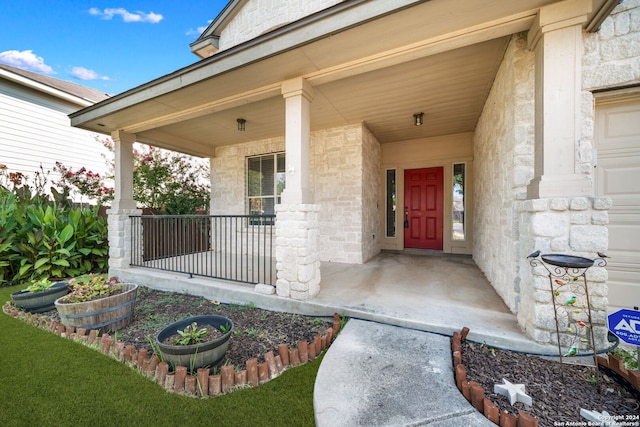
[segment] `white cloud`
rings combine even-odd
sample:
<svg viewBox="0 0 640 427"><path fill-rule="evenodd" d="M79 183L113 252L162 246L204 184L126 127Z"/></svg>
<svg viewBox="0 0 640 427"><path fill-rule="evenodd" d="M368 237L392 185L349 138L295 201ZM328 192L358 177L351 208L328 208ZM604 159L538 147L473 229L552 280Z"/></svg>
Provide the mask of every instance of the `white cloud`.
<svg viewBox="0 0 640 427"><path fill-rule="evenodd" d="M95 16L99 16L107 20L111 20L114 16L119 15L121 16L124 22L138 22L159 23L164 18L163 15L152 12L147 13L140 11L132 13L123 8L107 8L101 11L100 9L96 8L89 9L89 14Z"/></svg>
<svg viewBox="0 0 640 427"><path fill-rule="evenodd" d="M206 25L197 27L197 29L191 29L187 30L186 35L198 37L199 36L206 30L213 20L208 20Z"/></svg>
<svg viewBox="0 0 640 427"><path fill-rule="evenodd" d="M47 74L56 74L52 67L46 65L43 58L35 55L32 50L16 51L18 50L10 50L8 51L0 52L0 62L20 68Z"/></svg>
<svg viewBox="0 0 640 427"><path fill-rule="evenodd" d="M81 80L110 80L110 78L106 76L102 76L94 71L83 67L76 66L72 68L72 69L70 74L75 77Z"/></svg>

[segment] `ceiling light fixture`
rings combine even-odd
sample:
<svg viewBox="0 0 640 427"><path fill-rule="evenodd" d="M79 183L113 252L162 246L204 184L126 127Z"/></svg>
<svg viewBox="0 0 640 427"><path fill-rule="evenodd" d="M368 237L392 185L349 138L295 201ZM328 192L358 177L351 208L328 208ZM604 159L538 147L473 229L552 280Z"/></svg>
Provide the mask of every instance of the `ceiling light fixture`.
<svg viewBox="0 0 640 427"><path fill-rule="evenodd" d="M238 131L245 131L245 128L246 120L242 118L238 118L237 121L238 127Z"/></svg>
<svg viewBox="0 0 640 427"><path fill-rule="evenodd" d="M421 126L424 122L423 118L424 114L425 113L421 112L413 115L414 119L414 125L417 126Z"/></svg>

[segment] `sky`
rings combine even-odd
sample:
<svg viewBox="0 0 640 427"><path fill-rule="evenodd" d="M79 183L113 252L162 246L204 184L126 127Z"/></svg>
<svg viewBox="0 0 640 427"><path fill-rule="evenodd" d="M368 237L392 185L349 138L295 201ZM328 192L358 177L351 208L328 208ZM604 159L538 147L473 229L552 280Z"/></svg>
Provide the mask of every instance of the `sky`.
<svg viewBox="0 0 640 427"><path fill-rule="evenodd" d="M220 12L229 0L194 0L186 1L166 0L146 1L124 0L88 1L70 0L0 0L0 63L6 64L97 89L111 95L120 93L199 61L199 57L192 53L189 46Z"/></svg>

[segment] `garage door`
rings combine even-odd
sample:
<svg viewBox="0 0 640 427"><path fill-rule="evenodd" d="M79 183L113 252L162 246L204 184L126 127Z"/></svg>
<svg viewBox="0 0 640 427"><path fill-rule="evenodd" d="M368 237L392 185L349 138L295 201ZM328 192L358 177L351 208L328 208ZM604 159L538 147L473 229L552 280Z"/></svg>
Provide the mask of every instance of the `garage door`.
<svg viewBox="0 0 640 427"><path fill-rule="evenodd" d="M596 134L597 164L595 176L596 195L610 197L614 204L609 212L609 248L608 253L611 258L608 265L609 306L610 312L622 307L631 308L640 305L640 94L631 97L598 101L596 108Z"/></svg>

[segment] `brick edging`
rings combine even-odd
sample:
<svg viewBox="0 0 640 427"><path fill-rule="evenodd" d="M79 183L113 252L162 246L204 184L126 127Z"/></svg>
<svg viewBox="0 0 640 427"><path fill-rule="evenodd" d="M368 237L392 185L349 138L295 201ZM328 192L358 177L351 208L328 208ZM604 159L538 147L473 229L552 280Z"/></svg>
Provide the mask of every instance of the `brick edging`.
<svg viewBox="0 0 640 427"><path fill-rule="evenodd" d="M514 416L504 411L501 414L498 407L485 397L483 388L476 382L468 382L466 374L466 369L462 362L462 351L461 344L466 338L470 330L466 326L459 332L454 332L451 340L452 358L454 369L454 378L458 389L469 402L490 421L500 426L537 427L539 423L537 418L521 411L520 410L518 416ZM632 370L628 370L624 368L624 363L620 357L613 355L608 355L608 359L598 355L597 360L599 369L605 368L613 371L623 379L640 394L640 372Z"/></svg>
<svg viewBox="0 0 640 427"><path fill-rule="evenodd" d="M518 410L518 416L511 415L505 411L500 412L498 407L485 397L484 391L481 385L473 381L469 382L467 379L466 369L462 362L462 349L461 344L466 338L469 332L469 328L465 327L459 332L454 332L451 341L452 353L452 357L454 368L454 376L457 387L466 399L481 413L490 421L499 426L512 427L538 427L539 423L537 418Z"/></svg>
<svg viewBox="0 0 640 427"><path fill-rule="evenodd" d="M25 312L17 309L7 302L2 308L5 313L15 318L60 336L80 342L122 362L137 370L139 370L170 392L200 397L212 397L242 388L258 386L276 377L289 368L298 366L312 361L328 348L340 330L340 316L335 312L333 326L327 329L324 334L317 334L312 342L300 341L296 348L289 348L289 344L279 344L276 355L273 350L265 353L263 362L259 362L257 358L247 359L245 369L237 372L234 365L221 366L219 374L211 375L209 368L199 368L194 376L189 374L187 367L177 366L174 372L169 372L169 365L165 362L160 362L156 355L148 356L148 350L144 348L138 349L132 345L127 346L121 341L116 342L108 333L99 337L96 330L88 330L81 328L67 327L44 315Z"/></svg>

